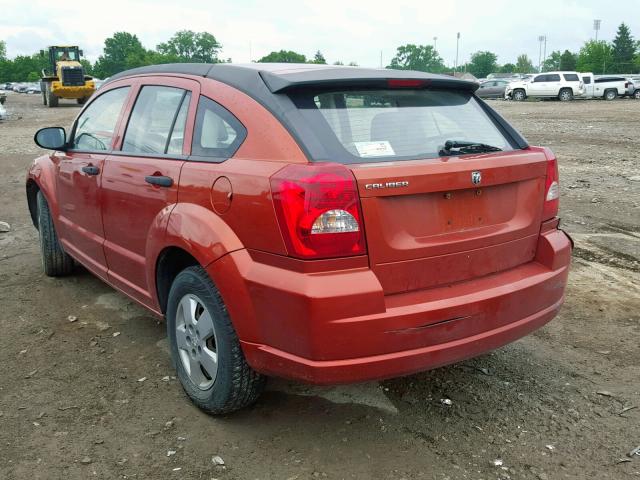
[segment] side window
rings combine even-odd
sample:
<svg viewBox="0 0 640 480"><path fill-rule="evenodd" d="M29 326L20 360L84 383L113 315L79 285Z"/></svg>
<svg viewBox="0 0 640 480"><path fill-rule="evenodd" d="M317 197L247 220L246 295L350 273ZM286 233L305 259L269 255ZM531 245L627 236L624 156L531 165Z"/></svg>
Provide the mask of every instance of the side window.
<svg viewBox="0 0 640 480"><path fill-rule="evenodd" d="M174 127L171 134L166 153L181 155L183 150L184 134L191 96L191 92L187 92L182 102L180 109L177 114Z"/></svg>
<svg viewBox="0 0 640 480"><path fill-rule="evenodd" d="M202 95L199 100L194 130L191 155L197 157L205 157L222 160L232 156L246 137L246 129L232 114L219 104Z"/></svg>
<svg viewBox="0 0 640 480"><path fill-rule="evenodd" d="M181 107L188 95L186 91L179 88L160 86L144 86L140 91L128 123L121 151L146 154L163 154L167 152L171 143L173 154L177 150L182 153L182 136L177 131L175 138L171 140L172 130L176 129L183 132L186 119L186 110L180 119Z"/></svg>
<svg viewBox="0 0 640 480"><path fill-rule="evenodd" d="M579 78L577 74L563 74L565 80L568 81L579 81Z"/></svg>
<svg viewBox="0 0 640 480"><path fill-rule="evenodd" d="M534 78L533 82L540 83L538 82L543 82L547 81L547 75L539 75Z"/></svg>
<svg viewBox="0 0 640 480"><path fill-rule="evenodd" d="M560 75L558 74L549 74L551 75L546 75L547 79L547 81L552 82L557 82L561 80Z"/></svg>
<svg viewBox="0 0 640 480"><path fill-rule="evenodd" d="M581 78L583 78L583 83L586 84L590 84L591 82L591 78L587 76Z"/></svg>
<svg viewBox="0 0 640 480"><path fill-rule="evenodd" d="M92 102L77 120L72 143L72 148L78 150L103 151L110 150L113 137L120 113L129 92L130 87L124 87L108 91L101 95Z"/></svg>

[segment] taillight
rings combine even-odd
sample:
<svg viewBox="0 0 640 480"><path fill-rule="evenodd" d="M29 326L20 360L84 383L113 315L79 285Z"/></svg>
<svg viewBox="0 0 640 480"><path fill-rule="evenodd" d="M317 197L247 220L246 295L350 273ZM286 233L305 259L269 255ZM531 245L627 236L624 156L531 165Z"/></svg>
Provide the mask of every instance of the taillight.
<svg viewBox="0 0 640 480"><path fill-rule="evenodd" d="M545 196L542 221L551 219L557 216L559 208L559 198L560 194L559 185L559 177L557 159L551 150L547 148L543 148L544 152L547 159L547 163L545 189Z"/></svg>
<svg viewBox="0 0 640 480"><path fill-rule="evenodd" d="M351 172L343 165L327 163L300 165L292 164L283 168L270 179L275 209L281 231L289 254L302 259L314 259L361 255L366 252L359 198L355 180Z"/></svg>

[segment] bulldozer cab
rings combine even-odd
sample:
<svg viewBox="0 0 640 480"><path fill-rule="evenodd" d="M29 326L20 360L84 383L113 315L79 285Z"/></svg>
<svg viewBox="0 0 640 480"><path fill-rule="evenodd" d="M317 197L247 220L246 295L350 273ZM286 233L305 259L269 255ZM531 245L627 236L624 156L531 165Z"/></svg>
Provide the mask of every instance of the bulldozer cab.
<svg viewBox="0 0 640 480"><path fill-rule="evenodd" d="M73 62L79 64L82 52L77 46L51 46L48 51L49 63L49 73L52 75L56 75L58 64L60 62Z"/></svg>

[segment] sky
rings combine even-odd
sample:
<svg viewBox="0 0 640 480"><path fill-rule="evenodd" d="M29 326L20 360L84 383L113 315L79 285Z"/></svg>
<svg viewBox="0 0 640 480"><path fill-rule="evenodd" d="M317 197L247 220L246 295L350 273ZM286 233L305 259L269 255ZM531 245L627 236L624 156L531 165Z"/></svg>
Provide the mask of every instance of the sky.
<svg viewBox="0 0 640 480"><path fill-rule="evenodd" d="M612 40L619 24L625 21L635 37L640 39L640 18L632 4L640 1L622 2L627 8L611 8L611 4L602 0L565 1L561 0L510 1L504 0L386 0L274 0L268 1L240 0L223 1L183 0L111 0L103 3L99 1L39 0L0 0L0 40L6 40L8 55L31 54L51 44L79 44L88 60L95 61L102 52L104 40L115 32L124 31L136 34L146 48L152 48L171 37L174 32L184 29L211 32L222 45L221 57L242 63L256 60L274 50L293 50L311 57L319 49L329 63L354 61L361 66L376 67L388 65L398 46L409 43L433 45L437 36L436 47L446 64L454 65L456 51L456 34L460 31L459 64L466 62L474 51L487 50L497 53L499 63L515 62L517 55L525 53L537 64L539 56L539 35L547 35L547 52L568 49L577 52L585 40L593 39L593 19L602 20L598 39Z"/></svg>

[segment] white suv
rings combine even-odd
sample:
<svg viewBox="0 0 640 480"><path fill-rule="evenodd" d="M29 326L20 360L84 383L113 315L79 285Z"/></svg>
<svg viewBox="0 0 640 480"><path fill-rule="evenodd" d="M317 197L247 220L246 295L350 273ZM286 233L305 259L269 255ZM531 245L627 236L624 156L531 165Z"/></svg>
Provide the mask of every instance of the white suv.
<svg viewBox="0 0 640 480"><path fill-rule="evenodd" d="M505 91L505 98L517 101L522 101L529 97L540 98L557 98L562 101L570 101L576 96L581 96L584 92L584 85L577 72L546 72L535 75L528 79L519 81L511 82L507 87Z"/></svg>

